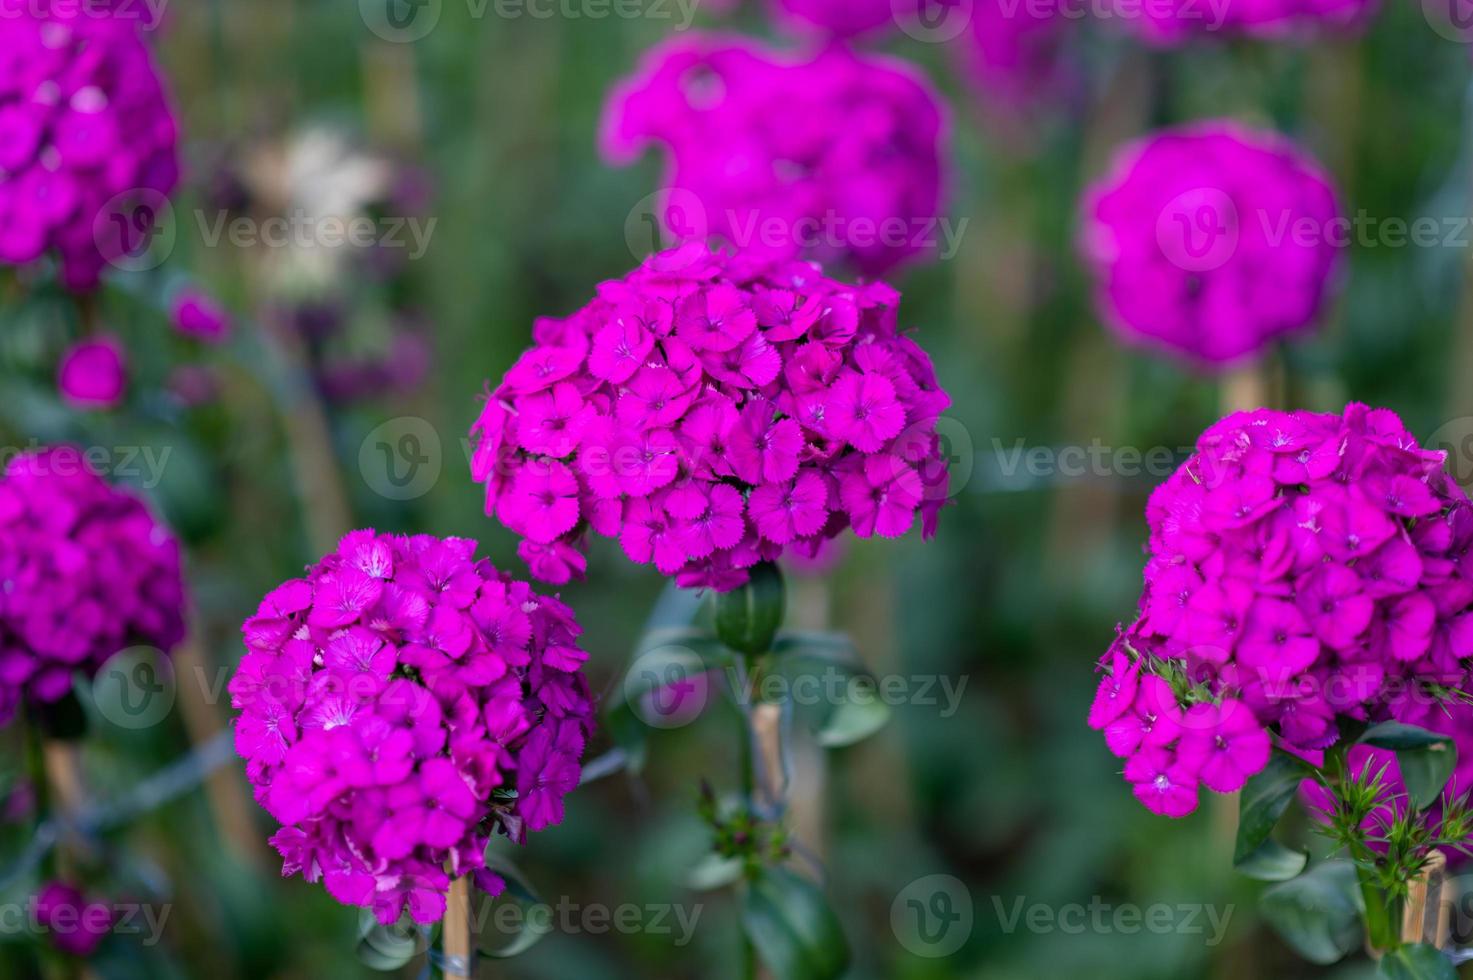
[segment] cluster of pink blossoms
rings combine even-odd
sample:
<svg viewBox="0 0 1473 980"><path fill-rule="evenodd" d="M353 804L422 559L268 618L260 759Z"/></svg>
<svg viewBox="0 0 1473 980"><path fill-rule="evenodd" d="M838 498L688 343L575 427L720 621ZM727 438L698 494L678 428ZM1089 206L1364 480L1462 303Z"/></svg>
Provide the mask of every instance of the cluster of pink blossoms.
<svg viewBox="0 0 1473 980"><path fill-rule="evenodd" d="M1328 32L1356 30L1368 22L1379 6L1378 0L1221 0L1217 4L1192 0L1176 0L1171 4L1133 4L1131 0L1115 0L1113 12L1108 14L1108 20L1123 23L1133 33L1148 43L1159 46L1176 46L1204 36L1247 37L1265 40L1288 40Z"/></svg>
<svg viewBox="0 0 1473 980"><path fill-rule="evenodd" d="M579 668L588 655L577 646L580 629L568 607L474 558L475 541L358 532L349 535L302 579L289 581L270 593L243 629L247 651L229 688L237 710L236 744L259 802L284 826L271 840L284 859L283 873L320 881L338 902L372 909L382 923L395 922L407 906L415 921L428 924L443 917L449 879L471 873L487 892L498 894L505 884L484 868L485 845L498 828L516 840L563 820L563 797L580 782L580 760L593 724L594 704Z"/></svg>
<svg viewBox="0 0 1473 980"><path fill-rule="evenodd" d="M784 56L741 38L685 36L661 45L646 56L638 73L618 86L604 112L602 143L605 156L613 162L630 163L652 142L667 147L670 163L659 217L670 234L682 242L716 236L740 248L782 258L804 256L827 262L841 257L865 275L882 276L904 260L937 247L945 125L938 97L916 73L901 62L856 54L839 45L802 58Z"/></svg>
<svg viewBox="0 0 1473 980"><path fill-rule="evenodd" d="M1322 307L1348 225L1344 225L1331 184L1321 168L1281 136L1252 132L1231 122L1213 121L1155 134L1120 151L1108 175L1087 192L1084 205L1082 247L1098 282L1098 302L1109 324L1126 340L1160 347L1206 364L1228 362L1254 353L1274 339L1309 326Z"/></svg>
<svg viewBox="0 0 1473 980"><path fill-rule="evenodd" d="M135 495L107 484L75 447L56 447L16 457L0 480L0 721L8 721L23 701L57 702L71 690L76 672L91 676L113 655L133 645L147 645L169 653L184 637L184 592L178 543Z"/></svg>
<svg viewBox="0 0 1473 980"><path fill-rule="evenodd" d="M95 287L106 264L141 251L153 232L160 203L178 181L177 126L136 16L109 16L97 4L51 3L46 0L0 0L0 262L25 266L54 251L60 263L62 282L76 291Z"/></svg>
<svg viewBox="0 0 1473 980"><path fill-rule="evenodd" d="M1422 450L1392 411L1351 404L1341 416L1261 410L1229 416L1203 434L1194 456L1153 494L1147 512L1151 538L1139 619L1119 637L1100 663L1104 673L1089 719L1115 755L1126 759L1125 776L1148 809L1181 817L1197 807L1199 785L1227 794L1267 764L1272 742L1310 759L1340 738L1340 719L1373 722L1394 718L1435 728L1430 716L1440 709L1430 685L1467 689L1465 661L1473 652L1473 581L1466 562L1473 545L1473 504L1443 470L1444 453Z"/></svg>
<svg viewBox="0 0 1473 980"><path fill-rule="evenodd" d="M111 930L116 917L113 908L101 902L91 901L76 887L61 881L50 881L31 900L30 914L35 927L42 931L51 945L61 952L84 958L92 955Z"/></svg>
<svg viewBox="0 0 1473 980"><path fill-rule="evenodd" d="M534 328L535 347L524 354L489 397L475 430L474 479L487 485L486 510L524 538L520 552L540 579L559 583L586 569L581 547L588 529L618 540L631 560L650 563L685 586L730 590L747 581L749 567L792 548L809 555L849 526L861 537L903 535L919 515L928 538L946 501L949 477L935 423L949 404L925 352L897 328L899 294L883 282L853 287L828 279L813 264L728 256L695 243L651 258L625 279L601 285L596 300L567 319L541 319Z"/></svg>

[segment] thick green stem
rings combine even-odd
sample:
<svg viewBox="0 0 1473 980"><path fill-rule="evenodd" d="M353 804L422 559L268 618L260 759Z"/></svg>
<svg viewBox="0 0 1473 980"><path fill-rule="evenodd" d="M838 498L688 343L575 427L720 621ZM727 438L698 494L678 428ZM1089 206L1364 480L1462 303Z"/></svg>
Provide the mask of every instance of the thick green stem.
<svg viewBox="0 0 1473 980"><path fill-rule="evenodd" d="M1401 945L1402 899L1393 897L1373 881L1371 871L1357 864L1357 874L1364 903L1367 939L1372 950L1379 954L1394 950Z"/></svg>

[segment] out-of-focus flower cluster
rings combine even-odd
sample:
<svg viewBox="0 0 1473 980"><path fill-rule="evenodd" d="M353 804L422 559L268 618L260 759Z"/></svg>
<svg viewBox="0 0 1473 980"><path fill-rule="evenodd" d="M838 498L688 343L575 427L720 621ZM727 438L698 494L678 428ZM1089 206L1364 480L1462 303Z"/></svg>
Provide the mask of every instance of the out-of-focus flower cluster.
<svg viewBox="0 0 1473 980"><path fill-rule="evenodd" d="M406 906L418 923L442 918L450 877L474 873L481 886L495 895L505 884L483 866L488 837L498 829L514 839L562 821L564 796L579 783L581 757L593 723L594 705L579 668L587 656L577 645L580 629L568 607L474 558L474 541L390 536L362 530L351 534L303 578L287 582L268 595L243 630L247 651L229 687L237 710L236 743L259 802L284 826L271 840L284 859L283 872L319 882L341 903L371 908L385 924L397 920Z"/></svg>
<svg viewBox="0 0 1473 980"><path fill-rule="evenodd" d="M56 447L16 457L0 480L0 721L9 721L23 701L53 703L70 692L77 672L90 677L113 655L133 645L147 645L169 653L184 635L184 595L178 543L136 495L105 483L75 447Z"/></svg>
<svg viewBox="0 0 1473 980"><path fill-rule="evenodd" d="M1098 281L1098 303L1106 320L1125 340L1159 347L1209 365L1252 355L1274 339L1311 325L1325 300L1339 254L1334 233L1341 216L1331 183L1320 167L1281 136L1249 131L1231 122L1213 121L1158 133L1121 150L1108 174L1085 195L1082 249Z"/></svg>
<svg viewBox="0 0 1473 980"><path fill-rule="evenodd" d="M62 952L81 957L91 956L114 925L114 910L105 903L91 901L76 887L61 881L53 881L44 885L32 900L31 914L36 926L43 930L51 945Z"/></svg>
<svg viewBox="0 0 1473 980"><path fill-rule="evenodd" d="M674 39L649 52L636 74L618 86L604 113L602 144L607 159L627 164L652 142L667 148L669 163L661 220L669 233L682 241L716 235L734 245L780 258L805 256L827 262L841 257L865 275L883 275L904 260L931 249L942 196L942 161L947 132L941 104L929 86L903 62L856 54L839 45L802 57L778 54L746 39L692 36Z"/></svg>
<svg viewBox="0 0 1473 980"><path fill-rule="evenodd" d="M1107 8L1108 19L1121 22L1132 33L1148 43L1159 46L1176 46L1205 36L1246 37L1268 41L1296 40L1327 32L1348 31L1362 28L1380 6L1378 0L1222 0L1218 4L1199 0L1174 0L1170 4L1157 3L1141 4L1128 0L1114 0Z"/></svg>
<svg viewBox="0 0 1473 980"><path fill-rule="evenodd" d="M487 485L486 510L524 538L520 552L538 578L559 583L584 570L583 541L588 530L619 540L629 558L677 576L681 585L729 590L747 581L749 567L792 548L809 555L851 525L858 536L902 536L920 513L925 534L932 535L950 481L935 423L949 404L925 352L897 328L899 293L881 282L852 288L827 278L810 262L771 263L748 254L731 257L694 243L652 258L625 279L602 284L597 299L567 319L540 319L533 330L536 346L521 357L488 399L475 428L474 478Z"/></svg>
<svg viewBox="0 0 1473 980"><path fill-rule="evenodd" d="M1341 415L1260 411L1230 415L1203 434L1193 457L1152 495L1147 512L1151 539L1139 620L1125 630L1102 660L1104 674L1089 719L1115 755L1127 760L1124 773L1139 799L1155 812L1181 817L1197 807L1199 786L1231 793L1268 762L1271 740L1309 759L1339 739L1341 719L1372 723L1392 717L1434 727L1440 689L1467 689L1465 658L1473 653L1473 581L1465 567L1473 541L1473 504L1443 470L1444 453L1422 450L1394 413L1356 404Z"/></svg>
<svg viewBox="0 0 1473 980"><path fill-rule="evenodd" d="M177 126L136 17L111 15L96 5L28 0L0 0L0 262L26 266L50 252L58 257L62 282L76 291L94 288L108 263L140 252L150 242L161 202L178 182Z"/></svg>

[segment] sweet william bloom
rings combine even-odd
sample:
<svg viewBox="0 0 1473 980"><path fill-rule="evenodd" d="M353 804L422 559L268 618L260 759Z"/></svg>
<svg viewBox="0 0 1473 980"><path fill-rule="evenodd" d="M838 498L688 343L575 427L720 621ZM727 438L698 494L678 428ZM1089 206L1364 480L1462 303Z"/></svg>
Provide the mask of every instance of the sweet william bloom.
<svg viewBox="0 0 1473 980"><path fill-rule="evenodd" d="M1175 0L1171 3L1129 7L1128 0L1114 0L1114 11L1107 9L1107 20L1121 24L1141 39L1155 46L1168 47L1180 45L1205 36L1230 38L1245 37L1267 40L1311 40L1320 34L1353 32L1363 28L1379 8L1379 0L1257 0L1251 3L1231 3L1216 7L1195 4L1194 0Z"/></svg>
<svg viewBox="0 0 1473 980"><path fill-rule="evenodd" d="M1257 132L1227 121L1209 121L1156 133L1119 151L1108 173L1084 194L1081 249L1097 283L1097 305L1108 325L1127 342L1162 349L1205 367L1253 356L1274 340L1309 328L1325 303L1339 258L1336 229L1342 217L1330 180L1319 165L1281 136Z"/></svg>
<svg viewBox="0 0 1473 980"><path fill-rule="evenodd" d="M1447 733L1462 732L1470 710L1442 693L1468 689L1468 658L1473 655L1473 583L1463 561L1473 540L1473 504L1444 470L1444 453L1422 450L1394 413L1353 403L1338 415L1263 410L1230 415L1204 433L1193 456L1152 495L1147 511L1150 535L1140 618L1124 630L1101 662L1102 679L1088 718L1113 754L1127 760L1126 777L1143 803L1157 812L1178 816L1194 808L1198 785L1220 792L1233 792L1267 764L1272 743L1306 757L1337 743L1341 721L1367 725L1392 718ZM1460 769L1458 793L1473 788Z"/></svg>
<svg viewBox="0 0 1473 980"><path fill-rule="evenodd" d="M714 239L774 258L810 257L827 263L841 260L866 276L881 276L938 245L936 227L942 204L942 168L947 132L940 101L928 85L903 63L833 45L805 57L780 54L744 38L684 35L648 52L634 76L620 83L609 99L602 122L601 151L611 163L631 163L651 144L665 148L669 164L657 216L675 241ZM752 362L745 370L760 387L771 361L761 349L742 348L753 321L745 312L724 320L719 292L699 300L713 308L677 308L681 339L719 362L725 354ZM852 10L856 5L844 2L832 9ZM591 367L595 374L604 369L601 359Z"/></svg>
<svg viewBox="0 0 1473 980"><path fill-rule="evenodd" d="M677 577L680 585L728 590L746 582L748 568L790 550L810 556L849 527L860 536L898 537L919 522L928 538L948 497L949 478L936 425L949 403L923 350L897 330L899 294L881 282L854 287L827 278L816 265L746 253L731 255L694 243L653 257L623 280L602 284L594 301L565 320L538 321L535 347L523 355L489 395L473 433L472 476L486 487L486 510L524 539L519 551L536 577L559 584L585 571L583 550L589 532L618 540L628 558ZM609 343L641 353L638 368L611 372L599 349ZM756 374L725 359L756 348L772 362Z"/></svg>
<svg viewBox="0 0 1473 980"><path fill-rule="evenodd" d="M83 958L91 956L113 927L114 910L104 903L90 901L74 886L57 880L46 884L32 899L32 916L37 925L43 930L46 941L60 952Z"/></svg>
<svg viewBox="0 0 1473 980"><path fill-rule="evenodd" d="M63 399L75 408L90 410L107 410L115 408L123 401L127 386L127 359L121 343L115 336L102 336L76 343L64 353L58 368L58 387Z"/></svg>
<svg viewBox="0 0 1473 980"><path fill-rule="evenodd" d="M56 702L72 690L75 674L92 677L110 657L129 647L143 645L168 653L183 639L184 593L178 543L133 493L109 486L74 447L55 447L16 457L0 479L0 722L8 722L22 702Z"/></svg>
<svg viewBox="0 0 1473 980"><path fill-rule="evenodd" d="M26 266L49 254L58 259L63 285L80 292L94 288L107 264L142 252L151 240L162 205L178 181L177 127L136 15L106 6L33 0L0 0L0 213L0 263Z"/></svg>
<svg viewBox="0 0 1473 980"><path fill-rule="evenodd" d="M372 909L381 922L391 923L405 912L422 924L442 918L450 878L470 874L493 895L505 884L483 865L489 836L500 831L517 841L562 819L562 797L579 783L580 759L593 724L594 705L579 669L587 656L578 646L579 627L568 607L474 558L474 541L358 533L350 534L302 579L288 581L268 595L242 630L247 651L229 689L238 715L234 735L257 799L284 826L271 840L283 857L283 873L321 883L340 902ZM557 545L537 546L540 562L569 562Z"/></svg>
<svg viewBox="0 0 1473 980"><path fill-rule="evenodd" d="M210 344L221 343L227 339L232 329L232 323L226 311L209 296L197 290L185 290L176 297L171 306L171 315L174 328L182 335Z"/></svg>

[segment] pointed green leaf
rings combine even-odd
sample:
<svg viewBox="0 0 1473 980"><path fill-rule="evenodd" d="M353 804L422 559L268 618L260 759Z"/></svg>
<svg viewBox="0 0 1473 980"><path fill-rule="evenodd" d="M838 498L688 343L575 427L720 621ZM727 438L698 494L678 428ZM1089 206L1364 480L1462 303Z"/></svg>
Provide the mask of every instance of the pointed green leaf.
<svg viewBox="0 0 1473 980"><path fill-rule="evenodd" d="M743 901L742 920L744 930L756 948L760 959L777 980L832 980L842 975L849 964L849 948L837 918L822 893L811 883L783 869L769 869L749 887Z"/></svg>
<svg viewBox="0 0 1473 980"><path fill-rule="evenodd" d="M1375 747L1399 751L1406 749L1420 749L1447 740L1446 736L1415 726L1395 721L1388 721L1376 725L1367 730L1358 741Z"/></svg>
<svg viewBox="0 0 1473 980"><path fill-rule="evenodd" d="M820 745L830 748L844 747L855 744L873 735L886 725L891 717L891 710L870 687L873 697L858 701L847 698L836 705L816 734Z"/></svg>
<svg viewBox="0 0 1473 980"><path fill-rule="evenodd" d="M1308 854L1288 847L1269 837L1255 851L1236 862L1235 867L1237 871L1247 877L1262 881L1281 882L1296 878L1308 864Z"/></svg>
<svg viewBox="0 0 1473 980"><path fill-rule="evenodd" d="M1424 944L1411 944L1387 953L1381 960L1377 975L1384 980L1457 980L1457 972L1449 959L1437 948Z"/></svg>
<svg viewBox="0 0 1473 980"><path fill-rule="evenodd" d="M1254 869L1264 865L1264 858L1259 853L1279 819L1293 798L1306 772L1304 764L1297 758L1275 751L1265 769L1249 779L1241 792L1239 822L1234 854L1234 867L1251 876Z"/></svg>
<svg viewBox="0 0 1473 980"><path fill-rule="evenodd" d="M1361 903L1354 866L1349 860L1333 860L1319 864L1305 874L1266 889L1259 900L1264 918L1296 953L1314 963L1324 965L1336 962L1360 946L1362 941Z"/></svg>

